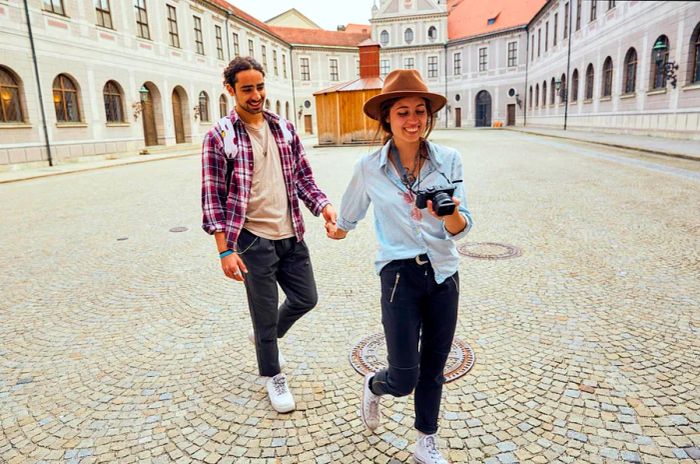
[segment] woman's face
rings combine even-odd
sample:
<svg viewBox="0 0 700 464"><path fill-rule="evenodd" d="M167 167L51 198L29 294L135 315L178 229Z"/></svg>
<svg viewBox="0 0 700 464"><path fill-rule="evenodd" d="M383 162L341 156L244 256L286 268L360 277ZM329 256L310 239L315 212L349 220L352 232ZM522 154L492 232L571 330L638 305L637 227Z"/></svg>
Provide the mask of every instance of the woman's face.
<svg viewBox="0 0 700 464"><path fill-rule="evenodd" d="M425 133L428 121L428 114L425 100L420 97L406 97L398 100L391 107L387 121L390 125L392 134L395 141L410 143L414 143L420 141L421 136Z"/></svg>

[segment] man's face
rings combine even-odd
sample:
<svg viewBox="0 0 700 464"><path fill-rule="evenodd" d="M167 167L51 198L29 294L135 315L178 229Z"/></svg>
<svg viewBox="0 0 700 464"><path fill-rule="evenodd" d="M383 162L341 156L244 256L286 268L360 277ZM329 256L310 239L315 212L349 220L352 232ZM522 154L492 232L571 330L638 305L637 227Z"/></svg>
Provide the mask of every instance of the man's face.
<svg viewBox="0 0 700 464"><path fill-rule="evenodd" d="M262 73L253 69L249 69L236 74L236 81L233 89L227 86L235 98L238 112L244 111L252 115L262 113L266 97L264 78Z"/></svg>

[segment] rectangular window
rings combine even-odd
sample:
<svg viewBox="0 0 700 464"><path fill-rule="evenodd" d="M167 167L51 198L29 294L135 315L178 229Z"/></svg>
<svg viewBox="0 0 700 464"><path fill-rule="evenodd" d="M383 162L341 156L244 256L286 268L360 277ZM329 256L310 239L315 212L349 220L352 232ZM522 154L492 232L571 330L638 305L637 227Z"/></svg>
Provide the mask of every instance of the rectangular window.
<svg viewBox="0 0 700 464"><path fill-rule="evenodd" d="M541 55L541 28L538 28L537 35L537 56L540 57Z"/></svg>
<svg viewBox="0 0 700 464"><path fill-rule="evenodd" d="M591 0L590 17L590 21L594 21L597 17L597 0Z"/></svg>
<svg viewBox="0 0 700 464"><path fill-rule="evenodd" d="M389 73L389 69L390 65L389 64L389 60L384 59L380 61L380 74L383 78L384 77Z"/></svg>
<svg viewBox="0 0 700 464"><path fill-rule="evenodd" d="M479 71L486 71L487 69L487 49L488 48L484 47L483 48L479 48Z"/></svg>
<svg viewBox="0 0 700 464"><path fill-rule="evenodd" d="M530 48L531 52L531 61L534 61L535 43L534 32L531 36L531 44Z"/></svg>
<svg viewBox="0 0 700 464"><path fill-rule="evenodd" d="M565 13L564 20L563 37L564 39L568 38L569 17L569 3L565 3Z"/></svg>
<svg viewBox="0 0 700 464"><path fill-rule="evenodd" d="M310 81L310 77L309 60L308 58L300 58L300 64L301 80L306 81Z"/></svg>
<svg viewBox="0 0 700 464"><path fill-rule="evenodd" d="M286 80L287 76L287 72L286 55L284 54L282 54L282 66L283 76Z"/></svg>
<svg viewBox="0 0 700 464"><path fill-rule="evenodd" d="M431 78L437 78L438 76L438 57L436 56L429 56L428 59L428 77Z"/></svg>
<svg viewBox="0 0 700 464"><path fill-rule="evenodd" d="M580 30L581 24L581 16L582 4L582 0L577 0L576 13L576 26L575 30L577 31Z"/></svg>
<svg viewBox="0 0 700 464"><path fill-rule="evenodd" d="M63 3L63 0L43 0L43 10L65 16L65 11Z"/></svg>
<svg viewBox="0 0 700 464"><path fill-rule="evenodd" d="M359 77L360 75L360 63L359 59L357 59L355 60L355 64L356 76Z"/></svg>
<svg viewBox="0 0 700 464"><path fill-rule="evenodd" d="M176 8L170 5L167 5L167 17L169 37L169 43L171 46L179 48L180 47L178 27L177 23Z"/></svg>
<svg viewBox="0 0 700 464"><path fill-rule="evenodd" d="M146 5L146 0L134 0L134 4L136 16L137 32L137 36L146 39L150 39L150 35L147 12Z"/></svg>
<svg viewBox="0 0 700 464"><path fill-rule="evenodd" d="M261 45L261 51L262 65L265 72L266 74L268 70L267 63L266 47L265 45Z"/></svg>
<svg viewBox="0 0 700 464"><path fill-rule="evenodd" d="M453 54L453 74L456 75L461 75L461 52L458 52Z"/></svg>
<svg viewBox="0 0 700 464"><path fill-rule="evenodd" d="M252 39L250 39L248 40L249 56L254 58L254 43Z"/></svg>
<svg viewBox="0 0 700 464"><path fill-rule="evenodd" d="M508 45L508 54L507 59L508 63L508 67L512 67L517 66L517 42L509 42Z"/></svg>
<svg viewBox="0 0 700 464"><path fill-rule="evenodd" d="M329 61L330 75L330 80L333 81L338 81L339 79L338 66L338 60L336 59L330 59Z"/></svg>
<svg viewBox="0 0 700 464"><path fill-rule="evenodd" d="M96 12L97 25L107 28L113 29L111 14L111 10L109 0L94 0Z"/></svg>
<svg viewBox="0 0 700 464"><path fill-rule="evenodd" d="M404 69L414 69L415 67L415 62L413 57L406 57L408 58L404 58Z"/></svg>
<svg viewBox="0 0 700 464"><path fill-rule="evenodd" d="M217 58L220 60L224 60L223 40L222 37L222 30L220 26L216 25L215 28L215 33L217 52Z"/></svg>
<svg viewBox="0 0 700 464"><path fill-rule="evenodd" d="M201 18L197 17L198 16L193 16L194 24L195 41L196 47L196 52L201 55L204 55L204 49L203 36L202 31Z"/></svg>
<svg viewBox="0 0 700 464"><path fill-rule="evenodd" d="M558 20L558 13L554 13L553 33L553 46L557 46L557 40Z"/></svg>
<svg viewBox="0 0 700 464"><path fill-rule="evenodd" d="M608 11L616 6L616 1L614 0L608 0Z"/></svg>
<svg viewBox="0 0 700 464"><path fill-rule="evenodd" d="M240 48L239 37L237 33L233 33L233 40L234 56L236 57L240 56Z"/></svg>
<svg viewBox="0 0 700 464"><path fill-rule="evenodd" d="M545 25L545 51L546 53L548 49L549 37L549 22L547 21Z"/></svg>
<svg viewBox="0 0 700 464"><path fill-rule="evenodd" d="M278 63L277 54L277 50L273 50L273 63L274 75L277 76L279 75Z"/></svg>

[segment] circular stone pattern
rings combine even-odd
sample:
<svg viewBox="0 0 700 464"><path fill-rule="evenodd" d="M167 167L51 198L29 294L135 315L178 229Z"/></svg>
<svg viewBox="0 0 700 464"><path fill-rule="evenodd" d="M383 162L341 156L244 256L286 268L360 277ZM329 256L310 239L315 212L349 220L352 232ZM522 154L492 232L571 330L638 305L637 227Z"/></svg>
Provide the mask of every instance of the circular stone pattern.
<svg viewBox="0 0 700 464"><path fill-rule="evenodd" d="M490 259L492 260L514 258L522 255L522 250L512 245L490 242L467 242L457 246L459 254L466 256L479 259Z"/></svg>
<svg viewBox="0 0 700 464"><path fill-rule="evenodd" d="M386 359L387 357L385 339L384 334L378 333L366 337L359 341L353 348L350 354L350 362L353 368L359 373L363 375L372 372L376 372L387 367ZM444 371L446 382L451 382L464 375L473 367L475 359L474 353L471 347L464 342L458 339L454 339L451 350Z"/></svg>
<svg viewBox="0 0 700 464"><path fill-rule="evenodd" d="M174 227L169 230L171 232L175 232L175 233L179 232L183 232L188 231L188 228L186 227L180 226L178 227Z"/></svg>

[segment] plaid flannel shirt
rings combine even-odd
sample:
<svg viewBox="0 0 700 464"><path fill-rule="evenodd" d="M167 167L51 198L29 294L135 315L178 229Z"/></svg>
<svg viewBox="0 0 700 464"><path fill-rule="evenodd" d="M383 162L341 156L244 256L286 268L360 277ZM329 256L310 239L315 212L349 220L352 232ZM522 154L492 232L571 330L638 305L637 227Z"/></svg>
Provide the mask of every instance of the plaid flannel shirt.
<svg viewBox="0 0 700 464"><path fill-rule="evenodd" d="M212 236L215 232L225 232L228 247L233 250L237 250L236 242L244 223L250 195L254 164L254 159L251 141L242 121L233 109L229 115L235 133L234 137L238 150L233 159L233 168L228 189L225 181L227 164L223 138L218 123L205 135L202 148L202 187L201 196L203 215L203 229ZM292 140L288 143L280 126L280 117L265 110L263 114L268 123L279 151L285 185L290 207L292 223L297 241L301 241L305 230L298 199L302 200L314 215L318 216L326 205L330 203L327 197L316 184L302 145L293 125L289 121L285 121Z"/></svg>

